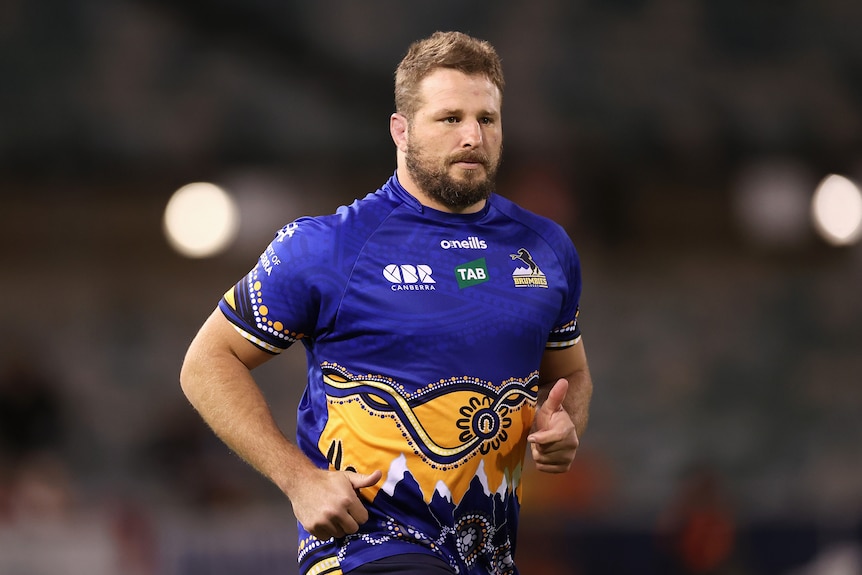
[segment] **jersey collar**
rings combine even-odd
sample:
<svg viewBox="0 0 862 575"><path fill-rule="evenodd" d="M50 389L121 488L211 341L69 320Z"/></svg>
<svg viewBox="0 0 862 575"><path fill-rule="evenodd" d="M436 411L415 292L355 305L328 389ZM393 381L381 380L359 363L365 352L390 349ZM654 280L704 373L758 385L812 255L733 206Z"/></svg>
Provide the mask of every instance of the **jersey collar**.
<svg viewBox="0 0 862 575"><path fill-rule="evenodd" d="M387 182L384 187L388 189L392 194L396 196L405 204L418 212L423 214L432 219L443 221L451 221L472 222L480 220L489 212L491 201L493 194L486 202L482 209L475 213L463 214L457 214L448 212L444 212L424 205L414 196L405 190L398 179L396 170Z"/></svg>

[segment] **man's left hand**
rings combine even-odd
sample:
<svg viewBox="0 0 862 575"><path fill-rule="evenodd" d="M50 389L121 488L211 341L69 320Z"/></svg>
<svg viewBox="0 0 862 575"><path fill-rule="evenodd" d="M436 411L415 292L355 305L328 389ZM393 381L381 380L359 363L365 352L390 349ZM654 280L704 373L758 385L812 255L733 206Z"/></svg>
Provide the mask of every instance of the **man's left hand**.
<svg viewBox="0 0 862 575"><path fill-rule="evenodd" d="M564 409L563 405L568 389L568 380L561 378L554 385L550 391L547 398L537 411L533 431L527 439L531 447L532 456L539 471L551 473L563 473L570 469L575 457L579 442L575 426L568 412Z"/></svg>

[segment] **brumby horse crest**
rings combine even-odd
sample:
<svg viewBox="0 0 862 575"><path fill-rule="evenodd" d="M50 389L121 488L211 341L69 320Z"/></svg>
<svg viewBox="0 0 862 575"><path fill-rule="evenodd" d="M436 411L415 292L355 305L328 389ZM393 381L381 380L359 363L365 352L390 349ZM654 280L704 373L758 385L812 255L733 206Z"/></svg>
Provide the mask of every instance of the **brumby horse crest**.
<svg viewBox="0 0 862 575"><path fill-rule="evenodd" d="M519 260L524 263L527 267L518 267L514 270L512 275L515 287L533 287L548 288L547 278L536 263L527 249L522 247L514 254L510 254L511 260Z"/></svg>

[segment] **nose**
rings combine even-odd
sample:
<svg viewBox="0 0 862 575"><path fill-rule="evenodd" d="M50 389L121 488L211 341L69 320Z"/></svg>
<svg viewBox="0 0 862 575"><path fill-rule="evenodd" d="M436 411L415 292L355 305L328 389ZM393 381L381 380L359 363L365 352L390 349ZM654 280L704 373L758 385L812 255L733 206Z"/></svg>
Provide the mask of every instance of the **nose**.
<svg viewBox="0 0 862 575"><path fill-rule="evenodd" d="M464 122L462 128L462 147L467 148L475 148L481 146L483 139L481 124L477 121L472 122Z"/></svg>

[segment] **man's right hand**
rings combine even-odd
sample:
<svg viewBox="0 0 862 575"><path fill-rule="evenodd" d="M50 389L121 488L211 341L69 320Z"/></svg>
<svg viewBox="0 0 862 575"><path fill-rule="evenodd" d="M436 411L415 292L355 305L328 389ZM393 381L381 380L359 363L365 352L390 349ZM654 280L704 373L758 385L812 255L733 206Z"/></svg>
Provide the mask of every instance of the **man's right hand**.
<svg viewBox="0 0 862 575"><path fill-rule="evenodd" d="M340 538L358 531L360 525L368 520L368 512L358 494L358 490L375 484L382 478L382 473L379 469L368 475L347 471L338 471L316 470L316 472L300 480L289 495L296 518L308 532L319 539Z"/></svg>

